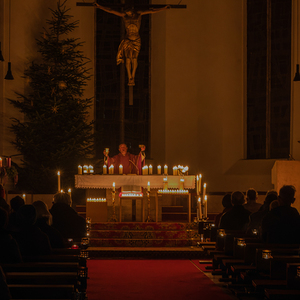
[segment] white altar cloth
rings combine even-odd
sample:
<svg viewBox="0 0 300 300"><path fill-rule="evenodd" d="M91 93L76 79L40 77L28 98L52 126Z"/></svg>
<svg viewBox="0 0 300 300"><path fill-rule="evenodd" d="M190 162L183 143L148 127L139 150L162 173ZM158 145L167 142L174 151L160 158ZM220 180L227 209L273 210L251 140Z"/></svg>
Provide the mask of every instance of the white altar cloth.
<svg viewBox="0 0 300 300"><path fill-rule="evenodd" d="M112 189L112 183L115 182L115 187L118 188L125 186L131 185L140 186L146 189L149 181L150 183L150 189L162 189L164 186L163 178L167 178L168 185L168 189L179 189L180 185L180 179L184 177L184 189L195 189L195 176L193 175L181 176L167 175L75 175L75 188L94 189Z"/></svg>

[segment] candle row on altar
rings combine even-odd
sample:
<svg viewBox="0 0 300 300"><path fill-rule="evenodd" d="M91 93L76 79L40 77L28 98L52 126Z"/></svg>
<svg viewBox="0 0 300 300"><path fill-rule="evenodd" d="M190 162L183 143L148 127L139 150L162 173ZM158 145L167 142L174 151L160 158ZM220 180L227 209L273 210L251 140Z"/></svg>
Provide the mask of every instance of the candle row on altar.
<svg viewBox="0 0 300 300"><path fill-rule="evenodd" d="M143 167L142 168L142 175L152 175L153 173L153 167L150 163L149 167L148 165L146 165ZM112 165L108 167L107 165L103 165L103 175L112 174L114 174L114 165ZM173 174L174 176L178 176L179 174L179 167L175 166L173 168ZM157 175L162 175L162 169L161 165L158 165L157 168ZM163 175L168 175L168 166L166 165L164 165L163 171ZM122 175L123 173L123 165L120 164L119 166L119 170L118 174ZM184 170L188 170L188 167L185 167ZM77 174L83 174L81 173L77 172L79 173Z"/></svg>
<svg viewBox="0 0 300 300"><path fill-rule="evenodd" d="M188 190L184 190L172 189L161 189L157 191L159 192L157 193L162 194L188 194L189 192Z"/></svg>
<svg viewBox="0 0 300 300"><path fill-rule="evenodd" d="M78 175L87 174L93 174L94 172L94 167L91 165L82 165L84 166L79 165L78 168Z"/></svg>
<svg viewBox="0 0 300 300"><path fill-rule="evenodd" d="M106 198L87 198L87 202L106 202Z"/></svg>
<svg viewBox="0 0 300 300"><path fill-rule="evenodd" d="M11 166L11 159L12 158L8 157L6 159L6 167L10 168ZM0 167L3 167L3 160L0 156Z"/></svg>

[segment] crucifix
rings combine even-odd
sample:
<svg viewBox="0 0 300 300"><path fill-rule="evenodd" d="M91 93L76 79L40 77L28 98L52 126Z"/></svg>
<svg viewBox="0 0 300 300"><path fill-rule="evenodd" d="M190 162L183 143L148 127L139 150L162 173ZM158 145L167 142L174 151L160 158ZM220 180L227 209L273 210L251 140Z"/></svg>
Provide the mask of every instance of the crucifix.
<svg viewBox="0 0 300 300"><path fill-rule="evenodd" d="M186 8L186 5L154 5L156 4L149 5L137 4L131 5L125 4L125 0L121 0L121 4L105 6L101 5L96 2L92 3L80 2L75 3L78 6L92 6L96 8L115 15L122 18L125 26L122 35L122 40L119 46L116 59L117 61L117 65L121 64L126 66L128 78L129 94L129 104L133 105L133 87L135 84L135 75L138 64L138 56L141 46L141 41L139 31L141 23L141 19L143 15L156 13L165 10L172 8ZM121 132L120 137L122 141L124 138L124 123L125 83L125 74L121 69L120 87L121 85L120 114Z"/></svg>

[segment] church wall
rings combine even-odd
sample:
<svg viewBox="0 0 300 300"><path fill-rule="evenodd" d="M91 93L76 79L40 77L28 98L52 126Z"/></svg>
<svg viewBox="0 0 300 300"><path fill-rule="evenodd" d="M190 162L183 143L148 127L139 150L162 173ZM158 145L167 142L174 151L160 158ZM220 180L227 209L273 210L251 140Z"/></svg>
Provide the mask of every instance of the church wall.
<svg viewBox="0 0 300 300"><path fill-rule="evenodd" d="M152 147L154 160L160 161L164 160L170 166L181 164L190 166L190 174L202 173L208 192L223 192L237 190L245 191L249 186L261 191L266 191L273 187L271 180L271 171L274 161L256 160L258 161L245 161L244 133L245 129L244 107L245 103L245 47L245 1L223 0L203 1L194 0L187 3L187 9L174 9L154 15L152 21L153 25L152 30L152 114L158 118L152 118ZM164 112L160 111L158 115L154 110L161 102L165 95ZM165 130L161 130L161 126L157 126L159 116L159 123L165 123ZM165 64L161 71L161 61L165 56ZM161 28L166 28L166 33L162 33Z"/></svg>

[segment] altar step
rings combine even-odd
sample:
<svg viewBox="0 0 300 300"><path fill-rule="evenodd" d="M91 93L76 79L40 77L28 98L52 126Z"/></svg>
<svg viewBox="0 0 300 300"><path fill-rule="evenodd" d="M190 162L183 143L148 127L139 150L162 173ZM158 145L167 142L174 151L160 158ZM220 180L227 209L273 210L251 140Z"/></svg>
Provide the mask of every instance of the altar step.
<svg viewBox="0 0 300 300"><path fill-rule="evenodd" d="M107 222L103 223L92 223L89 238L90 236L90 247L197 247L197 243L200 239L198 232L197 223L181 223L159 222Z"/></svg>

